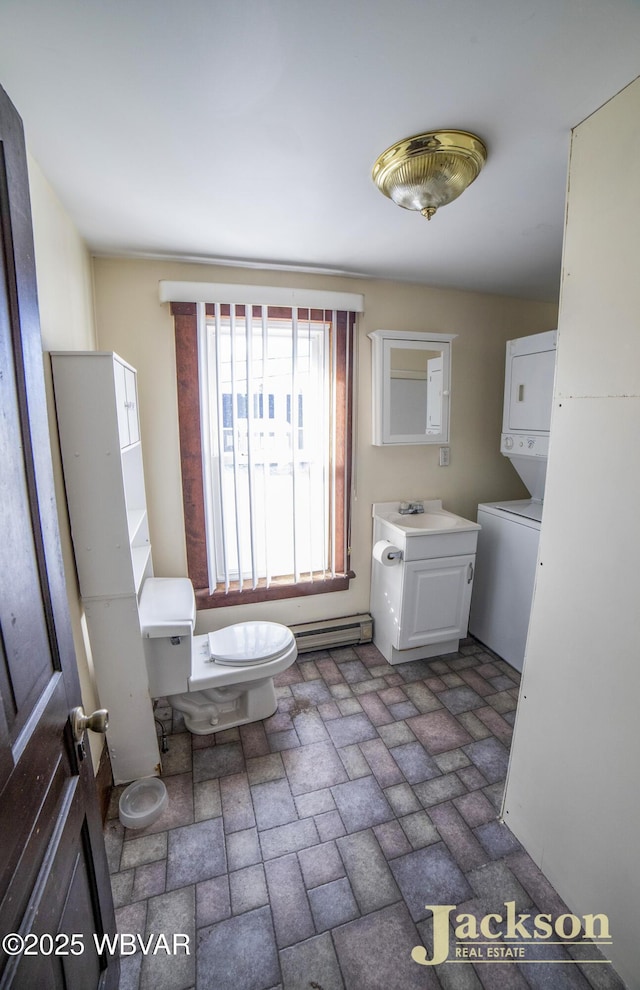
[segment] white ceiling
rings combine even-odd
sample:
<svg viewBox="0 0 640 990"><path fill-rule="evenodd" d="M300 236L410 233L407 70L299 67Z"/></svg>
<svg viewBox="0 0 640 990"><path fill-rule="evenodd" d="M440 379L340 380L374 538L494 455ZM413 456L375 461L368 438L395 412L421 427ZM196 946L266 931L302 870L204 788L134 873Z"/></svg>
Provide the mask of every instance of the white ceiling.
<svg viewBox="0 0 640 990"><path fill-rule="evenodd" d="M0 80L24 119L28 146L94 253L195 258L366 275L553 300L559 287L566 176L571 129L640 74L640 2L631 0L228 0L0 0ZM397 207L379 193L370 178L373 161L389 144L423 130L455 128L475 131L488 146L488 162L473 186L430 221ZM606 187L611 178L603 176L603 201L594 204L594 222L606 206Z"/></svg>

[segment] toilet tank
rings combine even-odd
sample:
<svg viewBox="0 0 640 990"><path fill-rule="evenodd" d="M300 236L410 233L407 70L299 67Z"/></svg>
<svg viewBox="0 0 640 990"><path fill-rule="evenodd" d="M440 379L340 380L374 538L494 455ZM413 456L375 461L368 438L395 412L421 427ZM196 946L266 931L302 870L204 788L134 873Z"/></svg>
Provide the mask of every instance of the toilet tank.
<svg viewBox="0 0 640 990"><path fill-rule="evenodd" d="M139 603L139 615L148 675L150 697L155 698L188 692L191 670L191 654L196 611L195 596L191 582L185 578L149 578L144 582Z"/></svg>

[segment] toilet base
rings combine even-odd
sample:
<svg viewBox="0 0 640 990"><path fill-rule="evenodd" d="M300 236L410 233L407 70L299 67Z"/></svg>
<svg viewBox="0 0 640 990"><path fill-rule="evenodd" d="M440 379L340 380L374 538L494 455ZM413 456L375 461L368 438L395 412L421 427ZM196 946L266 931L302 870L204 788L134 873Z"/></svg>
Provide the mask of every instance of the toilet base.
<svg viewBox="0 0 640 990"><path fill-rule="evenodd" d="M224 697L223 689L196 691L168 696L167 700L172 707L183 714L186 728L191 732L198 735L205 735L270 717L278 709L273 678L269 677L259 681L249 681L245 690L236 690L240 685L230 692L228 698Z"/></svg>

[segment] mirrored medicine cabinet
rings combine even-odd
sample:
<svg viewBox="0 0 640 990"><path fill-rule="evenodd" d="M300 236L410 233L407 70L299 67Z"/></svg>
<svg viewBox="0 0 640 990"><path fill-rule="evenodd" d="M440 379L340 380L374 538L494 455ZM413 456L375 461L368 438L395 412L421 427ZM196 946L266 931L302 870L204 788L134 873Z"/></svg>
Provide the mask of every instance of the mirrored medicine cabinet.
<svg viewBox="0 0 640 990"><path fill-rule="evenodd" d="M368 334L372 341L372 399L373 445L402 444L441 444L449 442L450 370L451 341L458 335L377 330Z"/></svg>

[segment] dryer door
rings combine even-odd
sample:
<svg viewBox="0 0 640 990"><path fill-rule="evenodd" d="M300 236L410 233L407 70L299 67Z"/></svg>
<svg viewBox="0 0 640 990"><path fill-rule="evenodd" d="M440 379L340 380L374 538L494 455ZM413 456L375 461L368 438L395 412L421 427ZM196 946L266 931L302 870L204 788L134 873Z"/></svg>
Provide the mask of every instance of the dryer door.
<svg viewBox="0 0 640 990"><path fill-rule="evenodd" d="M527 354L516 354L511 356L507 370L508 412L504 426L504 432L514 431L527 432L549 432L552 406L556 349Z"/></svg>

